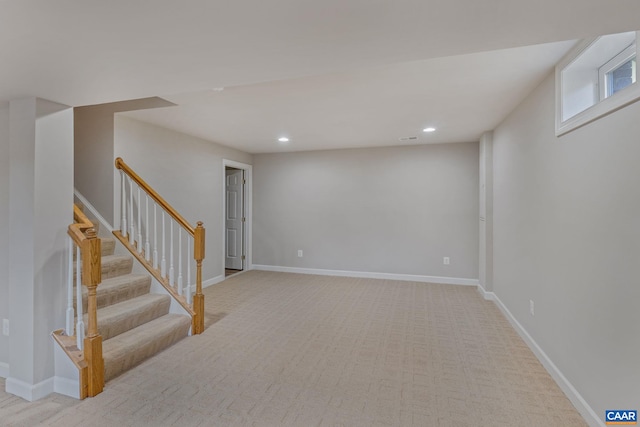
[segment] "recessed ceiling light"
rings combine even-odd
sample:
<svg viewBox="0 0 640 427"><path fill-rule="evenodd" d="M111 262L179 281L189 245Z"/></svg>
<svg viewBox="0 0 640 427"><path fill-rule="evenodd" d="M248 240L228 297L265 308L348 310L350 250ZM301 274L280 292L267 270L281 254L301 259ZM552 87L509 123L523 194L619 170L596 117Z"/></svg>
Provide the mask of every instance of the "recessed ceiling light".
<svg viewBox="0 0 640 427"><path fill-rule="evenodd" d="M424 128L423 131L424 132L426 133L433 132L436 130L434 127L426 127L428 128Z"/></svg>
<svg viewBox="0 0 640 427"><path fill-rule="evenodd" d="M286 143L289 142L289 138L285 137L281 137L277 140L282 143Z"/></svg>

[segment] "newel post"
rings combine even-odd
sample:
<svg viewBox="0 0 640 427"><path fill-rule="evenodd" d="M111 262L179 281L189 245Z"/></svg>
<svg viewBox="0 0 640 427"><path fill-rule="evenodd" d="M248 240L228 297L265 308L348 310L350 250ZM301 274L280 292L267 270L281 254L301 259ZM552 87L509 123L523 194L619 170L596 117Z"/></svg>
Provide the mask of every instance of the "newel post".
<svg viewBox="0 0 640 427"><path fill-rule="evenodd" d="M201 334L204 330L204 296L202 293L202 261L205 256L205 230L201 221L199 221L194 231L194 259L196 262L196 292L193 301L193 308L195 312L195 315L193 319L193 334Z"/></svg>
<svg viewBox="0 0 640 427"><path fill-rule="evenodd" d="M84 342L84 355L88 365L88 388L87 393L89 397L95 396L103 391L104 385L104 361L102 351L102 337L99 335L97 321L97 300L96 293L98 284L101 283L101 241L97 237L94 228L87 230L86 235L87 239L82 242L81 250L84 261L82 274L83 284L88 288L88 306L87 310L88 318L88 332Z"/></svg>

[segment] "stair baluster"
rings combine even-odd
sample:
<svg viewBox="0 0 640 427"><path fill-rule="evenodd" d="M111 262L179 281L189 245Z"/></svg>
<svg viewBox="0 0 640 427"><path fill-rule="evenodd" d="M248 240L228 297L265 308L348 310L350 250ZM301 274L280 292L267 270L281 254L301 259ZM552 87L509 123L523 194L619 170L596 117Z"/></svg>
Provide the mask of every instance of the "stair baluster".
<svg viewBox="0 0 640 427"><path fill-rule="evenodd" d="M133 181L130 177L129 182L129 211L128 222L130 226L129 233L129 243L133 246L135 242L135 228L133 218Z"/></svg>
<svg viewBox="0 0 640 427"><path fill-rule="evenodd" d="M127 210L126 199L126 191L124 171L120 171L121 179L121 218L121 234L126 237L127 235L127 225L126 214Z"/></svg>
<svg viewBox="0 0 640 427"><path fill-rule="evenodd" d="M186 299L188 303L188 304L192 304L191 273L191 269L188 265L187 270L187 278L186 295ZM187 259L192 259L191 254L191 249L193 246L189 244L192 240L189 235L187 238Z"/></svg>
<svg viewBox="0 0 640 427"><path fill-rule="evenodd" d="M77 314L76 333L77 345L78 349L83 350L83 346L85 334L85 327L83 319L82 294L82 286L81 275L82 269L82 259L81 250L79 246L76 246L76 298Z"/></svg>
<svg viewBox="0 0 640 427"><path fill-rule="evenodd" d="M170 221L170 258L169 279L169 283L171 287L175 286L175 281L174 258L174 221Z"/></svg>
<svg viewBox="0 0 640 427"><path fill-rule="evenodd" d="M149 224L150 226L149 217L149 197L147 194L145 198L145 203L146 207L145 212L146 217L145 220L145 244L144 248L145 258L147 262L151 262L151 257L149 237Z"/></svg>
<svg viewBox="0 0 640 427"><path fill-rule="evenodd" d="M166 228L165 223L165 214L163 210L162 213L162 251L161 270L161 274L163 278L167 278L166 257L166 251L165 242L166 244L165 231Z"/></svg>
<svg viewBox="0 0 640 427"><path fill-rule="evenodd" d="M157 235L157 204L154 202L153 216L154 220L154 234L153 241L154 245L153 256L153 269L158 269L158 249L157 240L158 242Z"/></svg>
<svg viewBox="0 0 640 427"><path fill-rule="evenodd" d="M65 332L67 336L74 336L74 322L75 312L73 306L74 297L73 290L73 260L74 258L73 253L74 245L73 240L69 238L68 262L67 281L67 304L66 317Z"/></svg>
<svg viewBox="0 0 640 427"><path fill-rule="evenodd" d="M137 239L137 248L139 253L143 253L142 231L141 222L141 190L138 185L137 192L137 226L138 230Z"/></svg>
<svg viewBox="0 0 640 427"><path fill-rule="evenodd" d="M183 288L182 265L182 231L181 227L178 231L178 278L177 280L178 294L182 296L183 294Z"/></svg>

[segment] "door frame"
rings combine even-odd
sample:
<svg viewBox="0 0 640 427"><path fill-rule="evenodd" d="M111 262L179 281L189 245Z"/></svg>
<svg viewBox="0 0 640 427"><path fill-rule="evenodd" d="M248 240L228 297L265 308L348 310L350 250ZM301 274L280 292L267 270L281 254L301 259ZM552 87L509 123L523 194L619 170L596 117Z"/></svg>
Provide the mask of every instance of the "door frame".
<svg viewBox="0 0 640 427"><path fill-rule="evenodd" d="M246 164L222 158L222 163L222 228L222 252L221 256L222 276L225 277L226 251L226 239L225 235L226 223L226 168L230 167L243 170L244 172L246 183L244 187L243 201L244 213L246 220L244 224L243 243L243 250L245 257L243 264L243 271L247 271L253 269L252 256L252 165Z"/></svg>

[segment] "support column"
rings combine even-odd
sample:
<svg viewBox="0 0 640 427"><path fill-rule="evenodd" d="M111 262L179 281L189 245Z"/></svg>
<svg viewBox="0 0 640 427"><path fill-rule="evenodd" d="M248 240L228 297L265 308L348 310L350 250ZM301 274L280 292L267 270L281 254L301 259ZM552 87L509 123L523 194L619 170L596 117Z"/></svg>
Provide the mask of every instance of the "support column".
<svg viewBox="0 0 640 427"><path fill-rule="evenodd" d="M54 390L54 367L53 344L50 335L52 330L64 324L66 247L66 230L72 219L73 187L73 110L69 107L34 97L10 101L9 134L10 147L9 224L9 299L10 303L9 374L6 383L6 391L32 401L45 396Z"/></svg>
<svg viewBox="0 0 640 427"><path fill-rule="evenodd" d="M479 224L480 236L479 241L480 245L479 250L479 283L486 292L493 292L493 132L486 132L481 136L480 143L480 169L479 189L480 201Z"/></svg>
<svg viewBox="0 0 640 427"><path fill-rule="evenodd" d="M9 293L8 271L9 265L9 175L9 109L8 104L5 106L0 105L0 270L6 273L0 276L0 303L0 320L5 319L9 319L9 311L10 305L7 297ZM9 337L4 335L0 330L0 377L5 379L8 375L9 357Z"/></svg>

